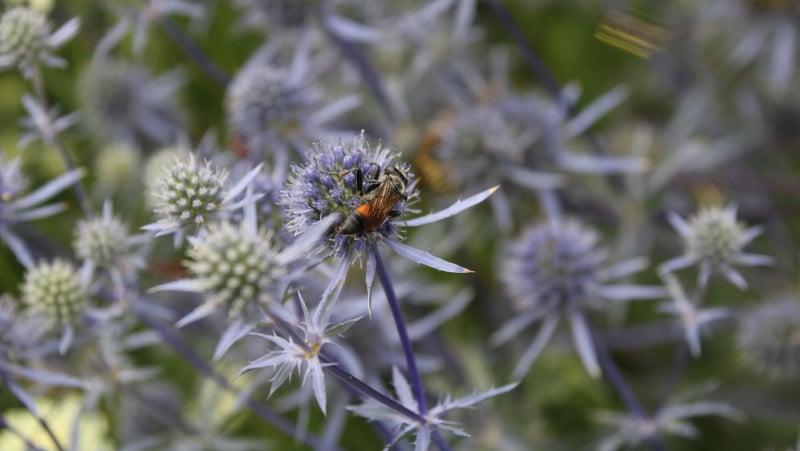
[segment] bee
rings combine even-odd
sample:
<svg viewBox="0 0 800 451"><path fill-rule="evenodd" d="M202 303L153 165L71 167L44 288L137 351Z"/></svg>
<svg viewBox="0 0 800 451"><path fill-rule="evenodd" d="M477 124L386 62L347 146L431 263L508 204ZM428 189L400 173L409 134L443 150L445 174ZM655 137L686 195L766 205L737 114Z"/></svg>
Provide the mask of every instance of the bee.
<svg viewBox="0 0 800 451"><path fill-rule="evenodd" d="M378 176L377 180L369 182L365 187L363 174L360 169L355 169L356 177L356 187L364 196L365 202L354 209L340 224L335 231L343 235L361 235L375 231L390 217L396 216L400 212L392 211L396 205L407 198L406 191L408 183L408 175L401 169L396 166L389 166Z"/></svg>

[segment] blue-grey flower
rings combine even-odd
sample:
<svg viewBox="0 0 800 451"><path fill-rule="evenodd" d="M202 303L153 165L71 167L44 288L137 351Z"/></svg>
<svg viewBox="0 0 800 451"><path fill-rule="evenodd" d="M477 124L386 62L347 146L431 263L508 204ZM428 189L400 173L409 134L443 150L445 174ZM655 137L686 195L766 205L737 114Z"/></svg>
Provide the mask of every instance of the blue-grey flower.
<svg viewBox="0 0 800 451"><path fill-rule="evenodd" d="M235 203L234 199L246 189L260 170L260 166L253 169L228 189L226 182L228 174L226 169L217 167L207 160L201 165L192 153L185 158L174 159L168 170L162 171L154 195L156 202L154 209L159 221L143 226L145 230L157 231L158 236L177 232L176 241L187 228L195 230L210 222L221 210L238 208L241 203Z"/></svg>
<svg viewBox="0 0 800 451"><path fill-rule="evenodd" d="M43 262L28 271L25 276L25 280L21 288L23 302L27 308L33 311L38 311L61 323L74 323L86 309L87 293L85 285L81 280L75 267L64 260L57 259L52 262Z"/></svg>
<svg viewBox="0 0 800 451"><path fill-rule="evenodd" d="M254 196L248 196L244 201L244 217L237 225L224 220L208 224L203 233L190 238L191 247L185 264L191 277L153 287L150 291L179 291L199 293L205 295L205 301L178 322L178 326L183 326L208 316L220 307L224 307L232 319L242 315L242 309L249 304L262 306L281 301L286 284L297 275L292 268L293 263L306 259L306 252L330 226L332 220L325 221L306 231L306 235L297 239L288 247L280 249L272 239L272 233L258 226ZM242 327L241 322L233 327ZM228 347L232 342L222 346Z"/></svg>
<svg viewBox="0 0 800 451"><path fill-rule="evenodd" d="M19 145L25 147L34 140L41 139L46 145L54 145L57 141L58 134L75 124L78 120L79 113L75 112L59 117L57 106L48 110L42 104L29 94L24 94L22 100L23 105L28 115L20 120L22 127L25 131L20 138Z"/></svg>
<svg viewBox="0 0 800 451"><path fill-rule="evenodd" d="M27 7L19 6L10 8L0 16L0 69L15 67L19 68L26 77L30 76L38 64L42 63L49 66L62 67L66 66L66 61L55 56L52 52L62 46L76 34L80 25L80 20L76 18L71 19L54 32L51 32L51 27L47 20L42 14Z"/></svg>
<svg viewBox="0 0 800 451"><path fill-rule="evenodd" d="M600 371L585 312L587 308L603 308L605 301L622 301L663 297L667 293L659 287L625 284L612 284L613 280L630 275L646 267L644 259L630 259L610 266L606 266L607 250L598 247L599 234L574 220L564 220L540 224L530 228L519 238L507 245L500 274L517 315L493 335L490 341L496 345L507 341L534 322L541 320L541 325L535 337L515 367L512 377L519 378L525 374L548 342L560 321L565 317L569 320L576 349L587 371L595 377Z"/></svg>
<svg viewBox="0 0 800 451"><path fill-rule="evenodd" d="M716 207L702 209L686 221L673 212L668 217L671 224L684 240L685 251L684 255L668 260L659 266L659 272L668 273L694 265L699 265L698 284L705 286L712 274L720 274L737 287L743 290L747 288L747 283L743 276L735 269L733 265L752 266L772 265L773 259L767 255L745 253L743 248L763 231L757 226L747 228L736 219L736 207L731 205L724 208Z"/></svg>
<svg viewBox="0 0 800 451"><path fill-rule="evenodd" d="M701 334L708 323L720 320L730 316L730 309L717 307L701 309L687 297L677 278L670 274L664 274L663 278L670 296L671 300L661 305L659 310L674 315L678 318L683 329L687 345L692 356L698 357L701 353Z"/></svg>
<svg viewBox="0 0 800 451"><path fill-rule="evenodd" d="M699 430L688 421L694 417L717 416L740 422L744 420L744 414L727 403L720 401L714 401L692 400L715 388L715 384L705 384L674 396L668 405L664 406L650 418L643 418L629 413L601 412L596 416L598 421L616 429L613 433L599 442L597 451L613 451L633 448L659 435L668 434L686 438L695 438L699 436Z"/></svg>
<svg viewBox="0 0 800 451"><path fill-rule="evenodd" d="M317 85L317 63L311 56L309 38L302 38L293 47L294 53L289 64L285 65L280 61L278 44L267 45L254 55L245 67L240 70L227 88L225 105L228 125L239 152L254 158L272 157L276 167L284 167L288 158L287 152L292 149L301 152L306 149L306 141L320 139L331 133L330 122L360 104L356 95L343 96L326 103L324 94Z"/></svg>
<svg viewBox="0 0 800 451"><path fill-rule="evenodd" d="M46 321L64 329L59 346L59 350L62 354L66 353L74 338L74 328L79 322L88 308L89 287L91 274L87 271L78 272L73 264L65 260L57 258L50 262L42 261L26 271L23 283L20 288L22 302L27 310L34 314L38 314Z"/></svg>
<svg viewBox="0 0 800 451"><path fill-rule="evenodd" d="M424 451L428 450L432 440L432 435L439 430L447 431L462 437L470 437L457 423L442 418L450 411L457 409L468 409L485 400L508 392L515 388L518 383L514 383L455 399L447 394L437 405L432 407L424 418L424 422L413 421L408 417L373 400L348 408L355 413L372 421L386 422L392 429L392 441L385 446L384 450L388 450L407 437L414 435L414 451ZM414 412L418 411L417 402L411 390L411 386L399 370L395 366L392 381L397 398L401 405Z"/></svg>
<svg viewBox="0 0 800 451"><path fill-rule="evenodd" d="M172 15L181 15L194 20L201 20L204 15L204 7L196 2L181 0L149 0L143 3L131 5L112 3L110 8L120 14L120 19L105 35L97 47L95 57L105 57L115 45L127 35L131 28L133 28L132 50L135 54L139 54L144 49L149 32L153 22Z"/></svg>
<svg viewBox="0 0 800 451"><path fill-rule="evenodd" d="M784 379L788 380L800 373L800 303L796 296L782 296L765 302L743 315L738 337L739 347L747 363L759 370L776 379Z"/></svg>
<svg viewBox="0 0 800 451"><path fill-rule="evenodd" d="M21 171L19 157L6 162L4 155L0 152L0 238L12 251L20 263L27 268L33 268L35 259L21 237L14 230L21 224L32 220L50 216L64 210L66 206L62 203L57 203L45 205L41 204L78 181L84 174L83 170L77 169L63 174L30 193L24 193L28 183Z"/></svg>
<svg viewBox="0 0 800 451"><path fill-rule="evenodd" d="M380 244L385 244L401 255L414 261L446 272L465 273L469 270L402 243L403 235L402 226L419 226L450 217L488 198L497 188L491 188L435 213L405 221L397 219L410 212L409 204L418 198L415 177L408 164L399 161L399 154L393 148L380 144L370 147L362 131L351 143L315 143L307 154L305 164L294 164L279 201L285 218L284 229L294 237L325 218L337 217L336 226L330 229L316 249L317 253L334 256L338 263L326 296L336 287L340 288L352 261L366 253L366 283L369 292L375 272L374 256L366 250L373 250Z"/></svg>
<svg viewBox="0 0 800 451"><path fill-rule="evenodd" d="M110 202L105 202L102 216L79 221L76 228L74 246L77 257L83 260L90 261L94 266L103 267L109 267L118 263L127 253L129 236L126 225L113 215Z"/></svg>
<svg viewBox="0 0 800 451"><path fill-rule="evenodd" d="M80 77L79 84L80 98L83 104L83 110L92 129L116 141L126 142L147 148L174 142L181 127L182 120L176 104L175 94L182 82L179 73L171 72L154 79L150 75L144 68L125 61L110 59L95 59L85 68Z"/></svg>

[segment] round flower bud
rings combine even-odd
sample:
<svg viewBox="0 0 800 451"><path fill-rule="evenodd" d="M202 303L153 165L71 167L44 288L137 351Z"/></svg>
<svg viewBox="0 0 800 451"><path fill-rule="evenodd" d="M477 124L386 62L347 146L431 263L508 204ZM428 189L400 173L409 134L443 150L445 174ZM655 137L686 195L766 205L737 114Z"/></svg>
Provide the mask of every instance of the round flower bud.
<svg viewBox="0 0 800 451"><path fill-rule="evenodd" d="M135 143L140 146L146 148L173 141L181 121L173 97L179 83L169 78L153 79L146 70L127 62L112 60L97 59L91 63L81 75L79 86L80 93L89 124L94 129L119 141Z"/></svg>
<svg viewBox="0 0 800 451"><path fill-rule="evenodd" d="M604 252L596 248L598 237L597 233L584 227L576 221L569 220L557 225L552 223L545 223L530 229L508 246L508 256L503 265L501 276L516 308L520 310L539 309L543 311L564 310L571 306L581 307L595 297L595 290L601 283L599 271L605 256Z"/></svg>
<svg viewBox="0 0 800 451"><path fill-rule="evenodd" d="M281 272L271 264L274 252L271 246L271 235L262 229L257 234L247 230L245 226L236 226L226 221L221 222L209 224L204 234L200 237L193 239L193 248L187 252L189 259L185 264L195 280L199 281L210 302L215 305L225 305L233 316L248 302L266 302L271 299L270 288Z"/></svg>
<svg viewBox="0 0 800 451"><path fill-rule="evenodd" d="M702 210L689 219L688 232L685 238L686 253L699 261L708 263L715 267L731 264L742 252L744 246L748 241L745 231L745 227L736 219L735 210L715 207Z"/></svg>
<svg viewBox="0 0 800 451"><path fill-rule="evenodd" d="M46 48L50 29L45 17L34 10L24 7L14 7L4 12L0 18L0 56L8 60L8 66L15 65L21 67L30 67L39 59L40 55Z"/></svg>
<svg viewBox="0 0 800 451"><path fill-rule="evenodd" d="M746 360L749 364L775 378L792 378L800 373L800 302L796 298L786 297L763 304L757 308L751 313L744 316L738 337L739 346Z"/></svg>
<svg viewBox="0 0 800 451"><path fill-rule="evenodd" d="M135 183L136 177L141 164L141 159L139 153L127 144L114 144L103 149L97 157L95 163L97 179L97 189L105 196L115 193L122 192Z"/></svg>
<svg viewBox="0 0 800 451"><path fill-rule="evenodd" d="M183 226L205 224L219 209L223 199L222 191L224 183L227 177L227 172L223 169L214 168L208 160L203 165L197 164L194 154L185 159L175 159L170 169L162 175L155 194L157 201L155 208L156 213L165 221Z"/></svg>
<svg viewBox="0 0 800 451"><path fill-rule="evenodd" d="M128 235L125 225L114 216L104 216L84 221L80 221L77 226L74 246L77 256L82 259L91 261L100 266L108 266L114 264L127 250L127 243Z"/></svg>
<svg viewBox="0 0 800 451"><path fill-rule="evenodd" d="M265 65L251 67L242 71L231 83L226 96L226 106L228 122L232 131L243 143L248 151L258 155L264 155L276 141L284 140L308 116L314 97L309 87L300 82L291 79L287 73Z"/></svg>
<svg viewBox="0 0 800 451"><path fill-rule="evenodd" d="M69 324L75 322L82 314L86 308L87 293L73 265L63 260L57 259L52 262L41 262L26 272L21 291L21 300L33 312L40 313L45 317L63 324Z"/></svg>

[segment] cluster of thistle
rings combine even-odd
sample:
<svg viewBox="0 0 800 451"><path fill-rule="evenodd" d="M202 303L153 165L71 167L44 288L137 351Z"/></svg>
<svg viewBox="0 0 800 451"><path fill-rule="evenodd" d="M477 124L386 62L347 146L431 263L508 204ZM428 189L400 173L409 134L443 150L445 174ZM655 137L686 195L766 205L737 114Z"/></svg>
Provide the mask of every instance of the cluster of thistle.
<svg viewBox="0 0 800 451"><path fill-rule="evenodd" d="M458 0L376 2L367 0L251 0L223 1L156 0L123 6L92 4L48 10L9 5L0 14L0 83L26 113L0 140L0 241L3 245L0 308L0 378L9 396L0 413L0 449L256 450L261 449L426 449L676 448L695 438L701 448L744 434L773 419L767 394L741 380L761 377L779 388L800 376L800 296L791 275L795 237L772 194L795 178L762 178L758 169L783 171L798 161L790 155L774 166L757 155L796 143L794 132L768 121L787 122L800 77L794 48L800 11L790 2L720 0L676 9L653 7L654 21L628 12L598 9L598 37L632 53L629 64L650 70L645 83L615 86L583 100L579 83L560 85L524 25L531 17L544 23L565 10L555 5ZM615 108L638 97L657 115ZM759 434L748 446L785 446ZM797 423L770 425L794 438Z"/></svg>

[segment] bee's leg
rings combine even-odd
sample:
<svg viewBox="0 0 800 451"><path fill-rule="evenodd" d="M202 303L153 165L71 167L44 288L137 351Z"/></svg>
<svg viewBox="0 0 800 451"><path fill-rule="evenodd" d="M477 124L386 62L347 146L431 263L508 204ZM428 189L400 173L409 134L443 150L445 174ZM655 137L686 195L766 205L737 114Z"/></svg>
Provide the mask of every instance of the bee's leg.
<svg viewBox="0 0 800 451"><path fill-rule="evenodd" d="M367 186L361 191L365 194L376 189L380 186L381 171L381 167L376 163L370 163L370 171L371 173L373 168L377 168L377 172L374 178L368 180Z"/></svg>

